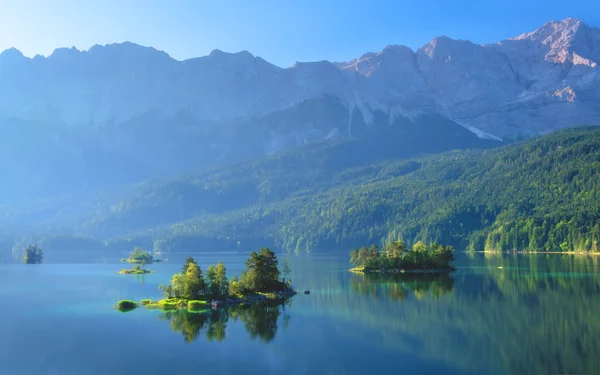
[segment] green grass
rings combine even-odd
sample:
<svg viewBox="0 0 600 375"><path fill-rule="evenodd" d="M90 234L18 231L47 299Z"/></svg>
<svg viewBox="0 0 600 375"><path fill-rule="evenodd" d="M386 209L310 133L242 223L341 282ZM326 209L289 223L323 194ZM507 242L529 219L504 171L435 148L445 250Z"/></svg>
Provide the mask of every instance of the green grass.
<svg viewBox="0 0 600 375"><path fill-rule="evenodd" d="M206 300L191 300L176 298L165 298L165 299L154 301L150 299L145 299L141 300L140 304L145 307L151 309L173 310L180 309L186 309L189 311L196 312L208 309L209 306ZM123 312L130 311L138 307L138 303L130 300L123 300L118 302L118 304L114 307ZM277 300L281 298L274 293L258 293L255 295L263 295L269 300Z"/></svg>
<svg viewBox="0 0 600 375"><path fill-rule="evenodd" d="M148 299L142 300L142 305L148 308L168 310L179 309L200 310L208 308L208 303L203 300L190 300L174 298L168 298L156 301L153 301Z"/></svg>
<svg viewBox="0 0 600 375"><path fill-rule="evenodd" d="M145 305L146 307L151 308L157 308L165 310L169 310L183 308L187 307L188 301L183 299L171 298L159 300L157 301L153 301Z"/></svg>
<svg viewBox="0 0 600 375"><path fill-rule="evenodd" d="M159 304L162 309L167 309L165 310L172 309L178 309L180 306L181 305L177 302L171 302L167 301L169 302L164 302Z"/></svg>
<svg viewBox="0 0 600 375"><path fill-rule="evenodd" d="M120 300L115 307L118 310L123 312L130 311L138 307L138 305L135 301L129 300Z"/></svg>

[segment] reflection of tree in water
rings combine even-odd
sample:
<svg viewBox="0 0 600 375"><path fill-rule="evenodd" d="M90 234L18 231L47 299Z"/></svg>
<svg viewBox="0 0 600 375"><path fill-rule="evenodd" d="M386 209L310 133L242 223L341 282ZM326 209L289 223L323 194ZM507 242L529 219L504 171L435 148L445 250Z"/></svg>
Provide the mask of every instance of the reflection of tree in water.
<svg viewBox="0 0 600 375"><path fill-rule="evenodd" d="M350 280L350 287L352 291L375 298L382 297L395 300L405 300L412 292L418 300L423 298L428 294L436 298L446 294L452 291L454 286L454 282L452 278L448 273L436 274L378 274L356 274Z"/></svg>
<svg viewBox="0 0 600 375"><path fill-rule="evenodd" d="M206 333L206 337L208 341L215 341L222 342L225 338L225 333L227 325L228 317L228 311L224 310L211 310L209 314L210 316L210 323L207 327Z"/></svg>
<svg viewBox="0 0 600 375"><path fill-rule="evenodd" d="M174 332L180 332L184 336L185 342L190 343L197 340L200 334L200 331L206 328L205 333L206 338L210 341L222 341L225 337L225 331L228 319L228 312L225 310L211 310L199 312L193 312L185 310L174 310L165 312L159 316L159 320L167 320L171 322L171 327Z"/></svg>
<svg viewBox="0 0 600 375"><path fill-rule="evenodd" d="M315 305L324 310L334 304L336 311L349 311L353 319L381 333L390 344L402 351L430 357L476 374L600 374L600 362L597 358L600 351L600 288L600 257L594 256L545 254L521 255L498 254L493 256L480 255L473 258L473 268L451 274L451 293L444 298L425 298L421 301L409 298L402 303L392 300L400 294L382 275L349 275L352 293L335 293ZM398 280L398 285L404 285L406 293L410 293L409 284L418 285L417 281L407 283ZM343 287L333 284L331 289ZM413 341L404 340L409 336Z"/></svg>
<svg viewBox="0 0 600 375"><path fill-rule="evenodd" d="M141 283L143 285L145 285L145 274L134 274L135 279Z"/></svg>
<svg viewBox="0 0 600 375"><path fill-rule="evenodd" d="M231 309L231 316L237 321L238 319L243 322L247 331L252 339L259 338L265 342L270 342L276 335L278 328L278 319L281 313L280 308L282 304L266 301L261 303L241 306Z"/></svg>
<svg viewBox="0 0 600 375"><path fill-rule="evenodd" d="M257 303L250 305L240 305L218 310L210 310L199 312L193 312L185 310L179 310L167 311L160 315L158 319L170 321L172 330L183 334L186 343L190 343L196 341L199 337L202 330L207 340L211 341L215 340L220 342L225 339L227 324L230 318L242 321L250 335L253 339L258 337L265 342L269 342L274 338L277 333L278 327L278 320L285 305L279 302L265 301L266 302ZM289 317L284 310L284 324L286 324ZM288 306L291 301L287 301Z"/></svg>

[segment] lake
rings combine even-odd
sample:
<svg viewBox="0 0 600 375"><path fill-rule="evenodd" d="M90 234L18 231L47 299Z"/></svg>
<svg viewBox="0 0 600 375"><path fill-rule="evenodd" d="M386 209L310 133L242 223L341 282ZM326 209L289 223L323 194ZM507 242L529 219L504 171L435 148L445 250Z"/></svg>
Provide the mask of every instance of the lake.
<svg viewBox="0 0 600 375"><path fill-rule="evenodd" d="M600 374L600 282L598 257L571 255L507 255L458 253L455 263L458 270L449 276L391 277L356 275L348 272L347 256L329 255L290 256L293 284L299 290L311 290L309 295L299 294L283 306L256 306L219 311L207 314L169 313L141 308L123 314L111 308L121 299L159 298L158 285L169 281L172 274L179 271L186 254L169 254L169 263L150 265L157 273L142 276L118 275L119 257L96 255L93 263L46 254L47 262L40 265L22 265L0 258L0 298L5 304L0 313L0 361L3 375L51 375L189 374L207 372L214 374L473 374ZM226 264L230 275L240 274L246 254L197 254L197 258L203 269L221 259Z"/></svg>

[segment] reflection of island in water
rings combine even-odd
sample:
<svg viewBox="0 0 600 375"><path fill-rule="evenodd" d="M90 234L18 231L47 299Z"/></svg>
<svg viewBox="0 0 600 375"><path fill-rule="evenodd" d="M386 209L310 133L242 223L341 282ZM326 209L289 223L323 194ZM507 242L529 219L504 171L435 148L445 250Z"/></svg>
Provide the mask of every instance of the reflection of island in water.
<svg viewBox="0 0 600 375"><path fill-rule="evenodd" d="M355 275L347 279L351 286L351 293L333 293L319 300L320 295L314 294L315 307L336 314L347 312L344 316L381 334L384 342L402 352L429 357L475 374L600 374L600 362L597 358L600 349L600 257L546 254L528 255L486 254L469 257L471 268L449 276L449 280L440 275L426 275L433 279L430 286L423 285L421 280L394 275L366 278ZM343 288L344 279L329 278L316 281L327 285L327 290L338 290ZM441 298L436 297L444 290L446 294ZM416 298L406 298L413 292Z"/></svg>
<svg viewBox="0 0 600 375"><path fill-rule="evenodd" d="M453 290L454 282L449 273L421 274L403 274L393 273L387 274L374 273L370 274L355 274L350 280L350 287L352 291L375 298L384 298L394 300L405 300L411 293L418 299L422 299L428 295L436 298L449 293Z"/></svg>
<svg viewBox="0 0 600 375"><path fill-rule="evenodd" d="M252 339L258 338L265 343L273 340L278 330L279 317L286 325L289 319L285 308L290 306L292 300L287 300L285 304L278 301L266 301L249 305L238 305L223 309L195 312L184 310L165 311L159 316L159 320L166 320L171 322L171 327L174 332L179 332L184 336L185 342L190 343L196 341L202 333L208 341L221 341L225 339L227 325L230 320L241 321Z"/></svg>

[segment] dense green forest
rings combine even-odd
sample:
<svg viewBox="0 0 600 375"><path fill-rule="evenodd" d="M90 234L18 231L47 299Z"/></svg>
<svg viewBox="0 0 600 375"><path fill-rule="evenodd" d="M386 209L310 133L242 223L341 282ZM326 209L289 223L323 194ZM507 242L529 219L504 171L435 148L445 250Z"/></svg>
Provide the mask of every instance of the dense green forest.
<svg viewBox="0 0 600 375"><path fill-rule="evenodd" d="M410 246L418 241L445 243L459 250L597 251L600 234L600 127L585 127L556 132L527 141L492 149L452 151L436 155L404 158L388 144L379 152L377 144L360 141L311 145L285 153L203 173L166 181L147 182L134 189L113 204L100 207L77 227L79 234L109 240L107 244L117 246L122 244L148 246L161 251L178 248L215 249L250 248L259 244L299 252L327 249L348 249L367 243L387 243L401 238ZM399 143L394 147L401 149L408 146Z"/></svg>

